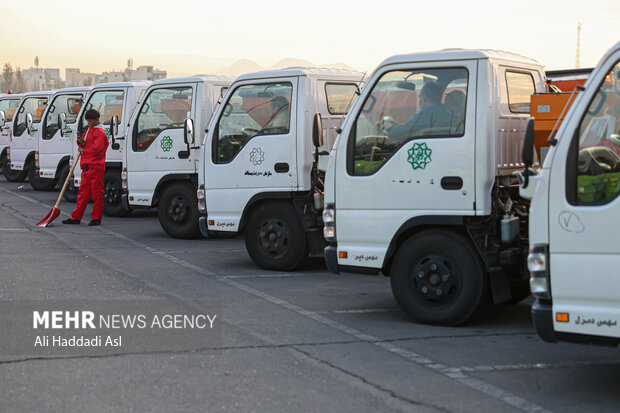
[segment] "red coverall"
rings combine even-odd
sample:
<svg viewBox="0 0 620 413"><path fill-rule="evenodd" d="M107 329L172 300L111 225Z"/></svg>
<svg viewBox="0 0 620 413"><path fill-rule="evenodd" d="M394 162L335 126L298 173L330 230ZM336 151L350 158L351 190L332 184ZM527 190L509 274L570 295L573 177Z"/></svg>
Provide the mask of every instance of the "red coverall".
<svg viewBox="0 0 620 413"><path fill-rule="evenodd" d="M81 145L83 149L80 162L80 166L82 170L81 179L81 183L79 188L76 209L71 213L71 218L75 220L81 220L91 196L93 200L92 219L100 221L103 213L104 197L104 177L106 152L109 142L103 126L100 124L88 129L83 135L84 143Z"/></svg>

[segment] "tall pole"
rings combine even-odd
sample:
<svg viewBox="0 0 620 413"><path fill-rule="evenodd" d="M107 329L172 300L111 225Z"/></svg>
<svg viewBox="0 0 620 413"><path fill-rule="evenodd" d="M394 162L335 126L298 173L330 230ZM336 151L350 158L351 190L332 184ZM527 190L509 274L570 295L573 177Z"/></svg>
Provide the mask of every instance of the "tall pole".
<svg viewBox="0 0 620 413"><path fill-rule="evenodd" d="M580 50L580 39L582 27L582 23L578 22L577 31L577 38L576 57L576 61L575 65L576 69L581 67Z"/></svg>

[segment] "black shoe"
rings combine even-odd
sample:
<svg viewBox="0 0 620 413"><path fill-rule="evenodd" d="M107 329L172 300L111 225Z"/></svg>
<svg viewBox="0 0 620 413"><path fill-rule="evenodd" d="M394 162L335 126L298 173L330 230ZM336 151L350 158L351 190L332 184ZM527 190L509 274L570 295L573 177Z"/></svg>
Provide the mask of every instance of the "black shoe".
<svg viewBox="0 0 620 413"><path fill-rule="evenodd" d="M87 225L90 226L98 226L102 223L101 222L100 220L93 220L95 219L91 220L89 224Z"/></svg>
<svg viewBox="0 0 620 413"><path fill-rule="evenodd" d="M67 219L62 221L62 224L79 224L82 222L79 220L77 220L70 218Z"/></svg>

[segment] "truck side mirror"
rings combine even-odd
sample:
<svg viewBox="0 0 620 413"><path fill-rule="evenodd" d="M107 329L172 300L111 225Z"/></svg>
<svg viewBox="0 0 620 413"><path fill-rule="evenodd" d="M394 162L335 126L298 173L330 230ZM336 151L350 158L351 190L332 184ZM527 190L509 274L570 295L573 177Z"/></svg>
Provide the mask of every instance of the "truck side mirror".
<svg viewBox="0 0 620 413"><path fill-rule="evenodd" d="M0 111L0 128L4 126L6 122L6 115L4 111Z"/></svg>
<svg viewBox="0 0 620 413"><path fill-rule="evenodd" d="M33 123L33 119L32 114L28 113L26 116L26 125L28 134L30 134L32 133Z"/></svg>
<svg viewBox="0 0 620 413"><path fill-rule="evenodd" d="M195 141L194 130L193 120L190 118L186 118L184 122L184 142L189 146L193 145Z"/></svg>
<svg viewBox="0 0 620 413"><path fill-rule="evenodd" d="M61 137L64 137L65 133L66 123L66 116L64 112L62 112L58 114L58 125Z"/></svg>
<svg viewBox="0 0 620 413"><path fill-rule="evenodd" d="M312 135L313 143L316 148L320 147L323 143L323 137L322 118L320 113L316 113L314 117L313 124Z"/></svg>
<svg viewBox="0 0 620 413"><path fill-rule="evenodd" d="M534 119L529 119L526 128L522 149L522 162L524 163L525 167L522 174L518 177L521 182L522 188L527 188L529 184L529 177L533 174L529 167L533 165L534 155Z"/></svg>
<svg viewBox="0 0 620 413"><path fill-rule="evenodd" d="M529 119L526 127L525 134L523 142L522 151L522 162L528 167L533 165L534 151L534 119Z"/></svg>
<svg viewBox="0 0 620 413"><path fill-rule="evenodd" d="M111 146L113 150L119 150L121 145L116 142L116 137L118 134L118 116L114 115L111 119L110 124L110 130L109 128L112 144Z"/></svg>

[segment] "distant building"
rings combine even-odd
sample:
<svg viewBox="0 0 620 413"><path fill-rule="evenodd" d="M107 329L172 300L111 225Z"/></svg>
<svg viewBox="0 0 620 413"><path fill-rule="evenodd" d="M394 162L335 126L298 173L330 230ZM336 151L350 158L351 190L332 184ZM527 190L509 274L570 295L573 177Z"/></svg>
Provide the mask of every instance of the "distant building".
<svg viewBox="0 0 620 413"><path fill-rule="evenodd" d="M66 69L66 87L95 85L100 83L119 82L137 80L149 80L153 81L167 78L167 71L156 69L152 66L139 66L135 71L133 68L133 62L129 58L127 67L122 71L114 71L104 72L100 74L88 73L81 73L80 69L70 68Z"/></svg>
<svg viewBox="0 0 620 413"><path fill-rule="evenodd" d="M60 69L48 68L31 67L30 69L26 69L21 71L25 84L26 90L33 91L48 90L63 87L63 83L60 77Z"/></svg>

